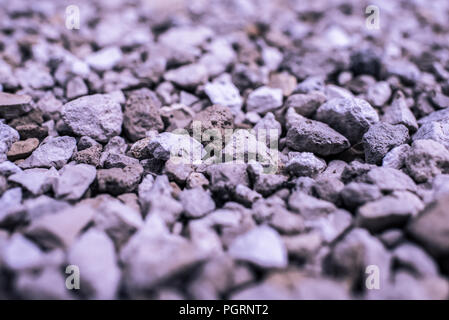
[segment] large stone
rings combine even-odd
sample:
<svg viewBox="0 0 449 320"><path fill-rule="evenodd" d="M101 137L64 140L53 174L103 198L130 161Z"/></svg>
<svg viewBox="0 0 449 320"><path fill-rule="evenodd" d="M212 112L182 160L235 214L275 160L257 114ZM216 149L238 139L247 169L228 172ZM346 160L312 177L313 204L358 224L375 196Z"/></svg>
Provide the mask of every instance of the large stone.
<svg viewBox="0 0 449 320"><path fill-rule="evenodd" d="M291 128L287 131L286 143L288 147L294 150L302 152L312 152L322 156L326 156L340 153L350 147L349 141L342 135L323 123L318 121L310 120L298 115L297 121L295 121Z"/></svg>
<svg viewBox="0 0 449 320"><path fill-rule="evenodd" d="M230 109L233 114L238 114L241 110L242 105L243 101L237 88L232 82L231 78L228 74L224 74L221 76L216 78L213 82L209 82L205 85L204 89L206 94L212 102L212 103L227 107Z"/></svg>
<svg viewBox="0 0 449 320"><path fill-rule="evenodd" d="M100 142L106 142L112 137L120 134L123 121L123 116L121 107L119 103L109 95L96 94L94 95L86 96L76 99L65 104L62 109L62 118L69 129L79 136L88 136Z"/></svg>
<svg viewBox="0 0 449 320"><path fill-rule="evenodd" d="M449 204L449 196L444 196L431 204L418 216L411 221L408 227L409 234L420 243L433 255L438 257L441 256L449 256L449 212L448 208Z"/></svg>
<svg viewBox="0 0 449 320"><path fill-rule="evenodd" d="M52 214L44 215L32 221L25 231L28 236L36 240L41 245L46 248L65 247L70 247L75 241L78 235L93 219L96 211L91 207L83 204L80 204Z"/></svg>
<svg viewBox="0 0 449 320"><path fill-rule="evenodd" d="M8 180L17 183L29 191L34 195L38 195L49 191L55 180L57 179L58 175L57 171L53 167L49 169L39 168L29 169L9 176Z"/></svg>
<svg viewBox="0 0 449 320"><path fill-rule="evenodd" d="M68 261L71 265L75 265L79 268L81 276L80 279L80 288L92 299L115 299L118 291L121 274L117 261L114 245L111 239L104 233L94 229L90 229L77 240L69 250L68 255Z"/></svg>
<svg viewBox="0 0 449 320"><path fill-rule="evenodd" d="M11 148L10 149L7 154L7 156L10 161L14 161L16 160L25 158L29 156L39 145L39 140L35 138L29 138L29 139L22 141L18 141L12 144Z"/></svg>
<svg viewBox="0 0 449 320"><path fill-rule="evenodd" d="M262 268L285 268L288 263L287 251L278 233L268 226L261 226L251 230L235 239L231 244L228 251L231 256L236 259L252 263Z"/></svg>
<svg viewBox="0 0 449 320"><path fill-rule="evenodd" d="M185 213L187 217L194 218L198 218L203 216L215 209L215 204L209 193L200 187L197 187L192 189L186 189L182 191L179 197Z"/></svg>
<svg viewBox="0 0 449 320"><path fill-rule="evenodd" d="M369 103L364 100L355 98L354 99L346 98L336 98L328 101L317 109L316 119L325 123L343 135L353 144L359 143L363 136L370 126L378 122L379 121L379 117L376 111Z"/></svg>
<svg viewBox="0 0 449 320"><path fill-rule="evenodd" d="M260 114L264 114L271 111L275 111L277 109L282 106L283 98L282 90L278 89L275 89L267 87L260 87L249 94L246 103L246 108L248 112L256 112Z"/></svg>
<svg viewBox="0 0 449 320"><path fill-rule="evenodd" d="M96 171L94 166L89 165L85 164L79 164L75 165L68 165L61 169L59 173L59 177L55 181L53 185L53 189L56 197L61 198L68 200L76 200L82 197L91 184L95 179L96 175Z"/></svg>
<svg viewBox="0 0 449 320"><path fill-rule="evenodd" d="M31 103L32 101L31 96L25 95L20 95L12 94L4 92L0 92L0 118L9 119L14 119L23 114L31 110Z"/></svg>
<svg viewBox="0 0 449 320"><path fill-rule="evenodd" d="M368 202L358 209L357 218L357 223L361 226L373 232L378 232L388 228L401 227L407 222L409 218L416 215L424 208L424 204L418 197L411 193L401 191L403 192L395 192L391 195L379 199L372 202Z"/></svg>
<svg viewBox="0 0 449 320"><path fill-rule="evenodd" d="M113 195L117 195L134 191L137 187L141 179L143 172L143 167L139 164L136 165L128 166L122 169L122 168L101 169L97 171L97 182L99 191L109 193Z"/></svg>
<svg viewBox="0 0 449 320"><path fill-rule="evenodd" d="M154 216L141 230L132 237L121 251L120 258L124 266L124 282L127 289L131 292L150 289L159 284L169 279L173 279L179 275L191 273L192 268L203 262L206 257L204 253L183 237L169 234L159 217Z"/></svg>
<svg viewBox="0 0 449 320"><path fill-rule="evenodd" d="M387 153L393 148L408 142L409 138L408 128L400 124L398 125L393 125L382 122L372 125L364 135L363 138L363 143L366 162L374 164L380 164Z"/></svg>
<svg viewBox="0 0 449 320"><path fill-rule="evenodd" d="M72 156L72 155L76 148L76 139L72 137L66 136L61 137L49 137L41 143L41 145L24 161L19 164L20 167L24 169L28 168L39 167L46 167L44 168L54 167L58 169L62 168Z"/></svg>
<svg viewBox="0 0 449 320"><path fill-rule="evenodd" d="M160 115L160 111L161 103L155 93L146 88L131 91L127 100L125 107L123 124L126 134L133 142L146 137L146 132L150 130L155 130L159 131L163 129L164 125Z"/></svg>
<svg viewBox="0 0 449 320"><path fill-rule="evenodd" d="M412 178L418 183L425 182L443 173L449 173L449 151L444 146L437 142L432 140L417 140L414 141L410 150L404 160L407 170Z"/></svg>

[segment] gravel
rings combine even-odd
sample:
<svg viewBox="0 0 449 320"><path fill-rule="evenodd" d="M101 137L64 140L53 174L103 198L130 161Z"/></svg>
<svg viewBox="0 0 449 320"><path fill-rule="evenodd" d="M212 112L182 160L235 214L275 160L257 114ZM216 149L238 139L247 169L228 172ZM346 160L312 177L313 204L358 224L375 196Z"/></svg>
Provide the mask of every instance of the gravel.
<svg viewBox="0 0 449 320"><path fill-rule="evenodd" d="M0 149L0 299L335 299L447 299L449 295L449 216L449 67L447 1L413 1L412 5L379 2L381 30L367 30L366 3L354 0L280 1L171 1L117 0L112 2L79 0L80 30L67 29L63 19L67 3L43 0L36 4L20 0L0 3ZM80 267L80 290L67 290L65 270L69 264ZM366 276L379 267L380 290L371 290Z"/></svg>

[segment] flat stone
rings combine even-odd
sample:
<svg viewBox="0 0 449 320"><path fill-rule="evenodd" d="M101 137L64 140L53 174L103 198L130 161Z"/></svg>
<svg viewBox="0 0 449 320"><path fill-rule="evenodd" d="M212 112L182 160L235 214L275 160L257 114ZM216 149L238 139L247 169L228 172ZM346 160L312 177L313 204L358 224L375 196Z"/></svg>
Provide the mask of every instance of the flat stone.
<svg viewBox="0 0 449 320"><path fill-rule="evenodd" d="M357 223L362 227L374 232L378 232L388 228L400 227L405 225L409 218L416 215L424 208L424 204L418 197L411 193L402 191L400 192L394 192L392 195L386 196L372 202L368 202L358 209L357 214Z"/></svg>
<svg viewBox="0 0 449 320"><path fill-rule="evenodd" d="M76 200L82 197L83 195L95 179L96 175L96 171L94 166L89 165L85 164L79 164L75 165L68 165L63 168L59 171L59 177L55 181L53 185L53 189L56 197L61 198L68 200Z"/></svg>
<svg viewBox="0 0 449 320"><path fill-rule="evenodd" d="M35 138L29 138L29 139L22 141L18 141L12 144L11 148L10 149L7 154L7 156L10 161L14 161L16 160L25 158L29 156L39 145L39 140Z"/></svg>
<svg viewBox="0 0 449 320"><path fill-rule="evenodd" d="M31 110L31 106L32 100L31 96L27 95L22 95L12 94L4 92L0 92L0 118L8 119L14 119L21 115L25 114Z"/></svg>
<svg viewBox="0 0 449 320"><path fill-rule="evenodd" d="M39 195L49 191L54 182L57 178L58 174L55 168L51 167L50 169L38 168L24 170L23 172L17 173L9 176L8 180L17 183L29 191L34 195Z"/></svg>
<svg viewBox="0 0 449 320"><path fill-rule="evenodd" d="M372 169L364 176L363 181L369 183L377 185L381 190L386 192L395 191L408 190L406 191L416 192L416 185L412 179L407 175L401 171L396 169L390 168L381 167L377 167Z"/></svg>
<svg viewBox="0 0 449 320"><path fill-rule="evenodd" d="M47 168L52 167L59 169L64 166L71 157L76 148L76 139L72 137L66 136L61 137L49 137L41 143L41 144L25 161L21 162L19 166L22 168L45 167Z"/></svg>
<svg viewBox="0 0 449 320"><path fill-rule="evenodd" d="M26 228L25 233L30 237L36 240L41 245L47 248L64 247L70 247L75 242L78 235L92 220L95 214L95 210L87 205L79 204L79 205L72 207L66 209L52 214L48 214L32 221L32 223Z"/></svg>

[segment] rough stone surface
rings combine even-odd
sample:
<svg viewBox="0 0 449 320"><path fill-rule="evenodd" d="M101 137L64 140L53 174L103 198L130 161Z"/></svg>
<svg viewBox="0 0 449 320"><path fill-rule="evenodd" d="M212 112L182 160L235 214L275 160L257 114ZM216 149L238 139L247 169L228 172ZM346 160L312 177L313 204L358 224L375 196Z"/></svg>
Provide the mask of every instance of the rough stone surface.
<svg viewBox="0 0 449 320"><path fill-rule="evenodd" d="M363 143L365 154L365 160L369 163L376 164L380 164L387 153L393 148L401 145L405 143L409 140L409 136L407 128L402 125L391 125L387 123L380 122L370 127L363 137Z"/></svg>
<svg viewBox="0 0 449 320"><path fill-rule="evenodd" d="M345 137L334 130L324 123L300 117L287 132L286 142L287 146L294 150L304 152L311 152L319 155L326 156L339 153L350 147L349 141Z"/></svg>
<svg viewBox="0 0 449 320"><path fill-rule="evenodd" d="M265 226L261 226L250 231L234 240L229 249L229 254L236 259L250 262L262 268L283 268L287 265L288 261L286 248L285 248L278 233L269 227Z"/></svg>
<svg viewBox="0 0 449 320"><path fill-rule="evenodd" d="M112 137L120 134L123 121L123 114L119 103L107 95L95 94L94 95L86 96L71 101L63 106L62 111L62 118L70 130L77 135L84 136L88 136L100 142L105 142Z"/></svg>
<svg viewBox="0 0 449 320"><path fill-rule="evenodd" d="M273 111L282 106L282 102L283 98L282 91L279 89L275 89L267 87L260 87L249 94L248 98L246 102L246 108L248 112L256 112L260 114L264 114L268 112Z"/></svg>
<svg viewBox="0 0 449 320"><path fill-rule="evenodd" d="M371 126L379 121L379 117L375 109L373 109L369 103L361 99L338 98L327 101L327 102L318 108L316 115L316 119L325 123L343 135L353 144L358 143L369 128Z"/></svg>
<svg viewBox="0 0 449 320"><path fill-rule="evenodd" d="M39 146L25 161L21 162L19 166L22 168L45 167L47 168L52 167L59 169L64 166L71 157L76 148L76 142L75 138L67 136L61 137L50 137L43 141Z"/></svg>
<svg viewBox="0 0 449 320"><path fill-rule="evenodd" d="M410 150L404 160L407 170L412 178L418 183L425 182L442 173L449 173L449 151L444 146L433 140L418 140L414 141Z"/></svg>
<svg viewBox="0 0 449 320"><path fill-rule="evenodd" d="M146 137L146 132L150 130L155 130L159 131L163 129L164 125L161 118L159 110L161 106L161 104L155 93L146 88L142 88L131 92L127 100L124 111L123 122L125 133L133 142Z"/></svg>

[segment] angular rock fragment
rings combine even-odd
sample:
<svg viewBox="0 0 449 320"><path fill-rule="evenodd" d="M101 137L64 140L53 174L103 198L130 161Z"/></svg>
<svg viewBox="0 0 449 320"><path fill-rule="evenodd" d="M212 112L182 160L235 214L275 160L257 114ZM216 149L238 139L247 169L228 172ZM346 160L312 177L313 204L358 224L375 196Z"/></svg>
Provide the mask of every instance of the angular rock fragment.
<svg viewBox="0 0 449 320"><path fill-rule="evenodd" d="M95 210L91 207L87 205L79 204L79 205L72 207L66 209L52 214L48 214L32 221L25 231L26 234L44 247L48 248L63 247L69 247L73 244L81 230L87 226L92 220L95 214Z"/></svg>
<svg viewBox="0 0 449 320"><path fill-rule="evenodd" d="M160 134L150 141L148 145L149 152L154 158L165 161L169 159L179 162L191 164L199 163L205 154L205 151L200 143L186 134L177 134L166 132Z"/></svg>
<svg viewBox="0 0 449 320"><path fill-rule="evenodd" d="M365 154L365 160L369 163L376 164L380 164L387 153L393 148L401 145L407 142L409 139L408 129L402 125L392 125L382 122L380 122L370 127L363 137L363 143Z"/></svg>
<svg viewBox="0 0 449 320"><path fill-rule="evenodd" d="M377 186L383 191L387 192L394 191L398 191L405 190L415 192L416 190L416 185L412 179L407 175L401 171L393 168L376 167L370 170L363 178L363 182L367 182L373 184Z"/></svg>
<svg viewBox="0 0 449 320"><path fill-rule="evenodd" d="M84 136L88 136L100 142L106 142L112 137L120 134L123 121L123 114L119 103L108 95L94 94L76 99L65 104L62 109L62 119L71 131L77 135Z"/></svg>
<svg viewBox="0 0 449 320"><path fill-rule="evenodd" d="M299 153L293 152L289 154L290 158L285 167L285 168L291 175L296 176L306 176L313 177L317 175L323 171L326 167L326 163L324 160L317 157L312 154L314 153L306 152Z"/></svg>
<svg viewBox="0 0 449 320"><path fill-rule="evenodd" d="M0 122L0 162L2 162L6 160L6 155L12 144L19 140L19 133L14 129L10 127L2 122Z"/></svg>
<svg viewBox="0 0 449 320"><path fill-rule="evenodd" d="M358 143L370 126L378 122L379 121L379 117L376 111L369 103L362 99L336 98L328 101L317 109L316 120L326 123L331 127L343 135L353 144Z"/></svg>
<svg viewBox="0 0 449 320"><path fill-rule="evenodd" d="M7 154L7 156L10 161L14 161L16 160L25 158L29 156L39 145L39 140L35 138L29 138L29 139L22 141L18 141L12 144L10 149Z"/></svg>
<svg viewBox="0 0 449 320"><path fill-rule="evenodd" d="M137 187L141 179L143 172L143 167L139 164L123 167L121 168L101 169L97 171L96 179L98 186L98 191L103 192L109 193L113 195L118 195L120 194L134 191Z"/></svg>
<svg viewBox="0 0 449 320"><path fill-rule="evenodd" d="M326 96L322 93L318 91L313 91L306 94L294 94L288 97L288 98L284 104L286 108L292 108L299 114L305 117L309 117L313 116L316 111L322 104L326 102Z"/></svg>
<svg viewBox="0 0 449 320"><path fill-rule="evenodd" d="M207 83L204 88L205 92L213 104L224 106L229 108L233 114L238 114L241 110L242 105L243 101L237 88L232 82L230 75L226 74L221 75L223 76L218 77L212 82Z"/></svg>
<svg viewBox="0 0 449 320"><path fill-rule="evenodd" d="M288 130L287 135L286 143L288 147L294 150L302 152L311 152L322 156L326 156L339 153L350 147L348 140L342 135L337 132L324 123L304 118L299 116L291 128Z"/></svg>
<svg viewBox="0 0 449 320"><path fill-rule="evenodd" d="M150 289L166 280L175 278L176 276L188 273L196 266L203 262L206 257L204 253L183 237L170 234L165 229L160 220L155 218L131 238L126 245L120 252L120 259L124 265L124 283L127 289L132 292ZM154 220L158 220L155 224Z"/></svg>
<svg viewBox="0 0 449 320"><path fill-rule="evenodd" d="M442 173L449 173L449 151L444 146L433 140L418 140L414 141L410 150L404 160L407 170L413 179L418 183L425 182Z"/></svg>
<svg viewBox="0 0 449 320"><path fill-rule="evenodd" d="M184 210L186 216L192 218L197 218L201 217L215 209L215 204L209 193L199 187L191 189L186 189L182 191L179 197Z"/></svg>
<svg viewBox="0 0 449 320"><path fill-rule="evenodd" d="M68 165L61 169L59 173L59 177L54 181L53 186L54 193L57 198L62 198L68 200L76 200L82 197L91 184L95 180L96 174L96 170L93 166L85 164L78 164L76 165Z"/></svg>
<svg viewBox="0 0 449 320"><path fill-rule="evenodd" d="M198 85L206 82L208 78L208 72L206 68L201 64L189 64L166 72L164 76L165 80L170 81L179 86L187 89L196 87Z"/></svg>
<svg viewBox="0 0 449 320"><path fill-rule="evenodd" d="M407 222L409 218L418 214L424 207L424 205L420 199L412 193L400 191L402 192L395 192L391 195L383 197L375 201L366 203L357 210L357 223L362 227L374 232L378 232L388 228L401 227Z"/></svg>
<svg viewBox="0 0 449 320"><path fill-rule="evenodd" d="M420 140L433 140L443 145L449 150L449 120L443 120L441 121L433 121L425 122L418 130L413 136L413 141Z"/></svg>
<svg viewBox="0 0 449 320"><path fill-rule="evenodd" d="M262 226L255 228L235 239L233 243L230 246L228 251L231 256L236 259L250 262L262 268L285 268L288 262L287 251L278 233L271 228L266 226Z"/></svg>
<svg viewBox="0 0 449 320"><path fill-rule="evenodd" d="M351 182L342 189L340 193L340 198L341 196L343 202L348 208L353 209L360 206L364 204L381 198L382 194L378 186L371 184L364 183L358 182Z"/></svg>
<svg viewBox="0 0 449 320"><path fill-rule="evenodd" d="M70 248L68 254L68 262L72 265L78 266L82 277L80 277L80 288L92 299L111 299L115 298L118 290L121 274L117 261L113 241L104 233L94 229L90 229L81 236Z"/></svg>
<svg viewBox="0 0 449 320"><path fill-rule="evenodd" d="M161 102L160 102L155 93L146 88L131 91L128 98L125 106L123 123L126 134L133 142L146 137L146 131L153 130L159 131L163 129L164 125L160 115Z"/></svg>
<svg viewBox="0 0 449 320"><path fill-rule="evenodd" d="M246 103L246 108L248 112L256 112L260 114L264 114L271 111L274 111L279 108L282 104L283 97L281 89L275 89L267 87L260 87L249 94Z"/></svg>
<svg viewBox="0 0 449 320"><path fill-rule="evenodd" d="M113 68L122 58L122 54L121 50L117 47L109 47L103 49L96 52L91 53L85 60L88 65L97 70L102 71L108 70Z"/></svg>
<svg viewBox="0 0 449 320"><path fill-rule="evenodd" d="M384 114L382 118L382 121L395 125L397 124L401 124L405 126L409 129L411 133L415 132L419 128L415 117L409 108L408 109L407 103L403 94L400 90L395 95L392 104L388 107L384 109Z"/></svg>
<svg viewBox="0 0 449 320"><path fill-rule="evenodd" d="M46 167L44 168L54 167L58 169L62 168L72 156L72 155L76 148L76 142L75 138L67 136L61 137L49 137L41 143L37 149L33 151L33 152L25 161L21 162L19 166L24 169L28 168L39 167Z"/></svg>
<svg viewBox="0 0 449 320"><path fill-rule="evenodd" d="M51 167L50 169L39 168L29 169L23 171L9 176L8 180L17 183L26 189L34 195L39 195L49 191L54 182L57 178L58 174L55 168Z"/></svg>
<svg viewBox="0 0 449 320"><path fill-rule="evenodd" d="M447 209L449 201L449 196L444 196L431 204L419 215L412 220L408 226L408 230L409 234L426 248L428 252L437 257L449 255L449 241L448 237L449 233L449 221L448 216L449 212Z"/></svg>

